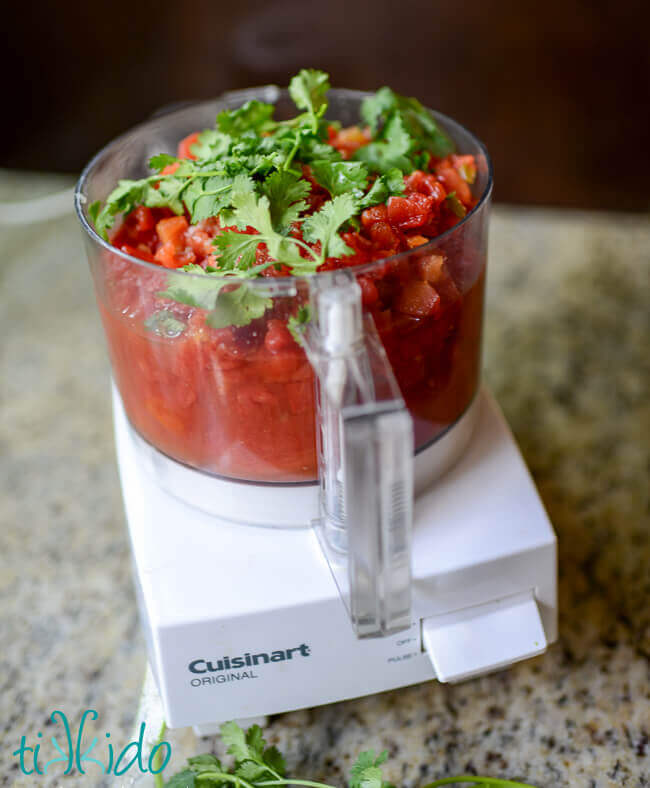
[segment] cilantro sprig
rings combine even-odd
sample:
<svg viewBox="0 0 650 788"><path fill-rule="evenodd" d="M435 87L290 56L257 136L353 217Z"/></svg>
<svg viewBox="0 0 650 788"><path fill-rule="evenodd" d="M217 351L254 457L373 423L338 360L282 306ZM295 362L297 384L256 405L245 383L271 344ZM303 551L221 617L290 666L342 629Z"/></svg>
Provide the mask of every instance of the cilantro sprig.
<svg viewBox="0 0 650 788"><path fill-rule="evenodd" d="M260 727L255 725L245 731L232 721L221 726L221 738L228 752L234 760L232 767L227 767L213 754L205 754L189 758L185 769L164 782L161 776L157 775L157 786L169 788L268 788L293 785L309 788L336 788L325 783L286 776L286 761L276 747L267 745ZM373 750L361 752L350 771L348 788L395 788L383 777L382 768L388 757L386 750L377 755ZM498 778L473 775L463 775L456 777L446 777L429 783L422 788L437 788L448 785L477 785L486 788L535 788L529 784Z"/></svg>

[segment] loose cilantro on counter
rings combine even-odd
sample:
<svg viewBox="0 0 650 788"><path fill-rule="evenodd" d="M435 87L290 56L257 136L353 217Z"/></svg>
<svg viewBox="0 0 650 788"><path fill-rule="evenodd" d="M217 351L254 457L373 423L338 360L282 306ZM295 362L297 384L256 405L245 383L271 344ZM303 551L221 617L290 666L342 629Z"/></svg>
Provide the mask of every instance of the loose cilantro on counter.
<svg viewBox="0 0 650 788"><path fill-rule="evenodd" d="M229 768L224 766L216 756L208 754L188 758L187 767L164 782L161 774L156 775L156 788L206 788L234 786L238 788L270 788L274 786L305 786L309 788L335 788L327 784L306 779L287 778L285 759L276 747L268 747L259 726L254 725L245 732L233 721L221 726L221 736L229 754L234 757L234 764ZM378 755L372 749L361 753L351 769L348 783L350 788L396 788L385 780L381 768L388 758L386 750ZM441 786L470 784L491 788L535 788L525 783L496 778L471 775L463 775L456 777L446 777L427 784L424 788L437 788Z"/></svg>

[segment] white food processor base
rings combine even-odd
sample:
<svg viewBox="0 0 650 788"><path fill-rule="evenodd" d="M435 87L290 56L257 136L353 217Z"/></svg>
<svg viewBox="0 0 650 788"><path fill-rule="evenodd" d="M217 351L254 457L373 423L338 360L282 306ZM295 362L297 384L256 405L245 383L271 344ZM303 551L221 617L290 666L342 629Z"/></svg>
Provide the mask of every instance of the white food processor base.
<svg viewBox="0 0 650 788"><path fill-rule="evenodd" d="M159 486L151 472L164 468L182 471L187 484L208 482L216 510L223 501L216 480L173 462L145 444L150 461L159 465L147 469L140 438L130 428L117 395L113 401L119 467L132 547L137 591L148 647L150 664L160 693L165 719L170 727L194 726L198 732L214 730L214 724L231 719L248 719L370 694L431 679L455 681L494 670L542 652L557 637L556 537L516 444L493 398L483 389L468 414L476 423L469 443L456 464L416 498L413 540L413 599L411 628L392 636L357 640L334 574L321 550L315 530L306 526L315 516L299 492L311 487L287 488L293 491L292 520L303 528L256 528L228 522L188 504ZM240 499L260 490L260 506L269 487L238 484Z"/></svg>

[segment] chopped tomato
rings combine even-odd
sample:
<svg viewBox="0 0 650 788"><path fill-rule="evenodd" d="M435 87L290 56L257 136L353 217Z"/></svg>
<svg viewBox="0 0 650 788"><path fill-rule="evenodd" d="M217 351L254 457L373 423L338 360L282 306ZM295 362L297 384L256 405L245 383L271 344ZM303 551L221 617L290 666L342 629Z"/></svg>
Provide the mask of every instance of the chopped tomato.
<svg viewBox="0 0 650 788"><path fill-rule="evenodd" d="M418 268L422 279L430 283L447 303L454 303L460 296L459 290L449 272L442 255L432 255L418 259Z"/></svg>
<svg viewBox="0 0 650 788"><path fill-rule="evenodd" d="M278 353L290 347L295 347L296 343L293 337L287 328L285 323L280 320L272 319L267 322L266 334L264 342L267 349L273 353Z"/></svg>
<svg viewBox="0 0 650 788"><path fill-rule="evenodd" d="M178 158L195 160L196 156L192 153L191 148L198 141L199 133L201 132L195 132L182 139L179 143L177 153Z"/></svg>
<svg viewBox="0 0 650 788"><path fill-rule="evenodd" d="M360 286L362 295L362 305L369 308L375 305L379 298L379 294L376 286L374 282L369 276L358 276L358 282Z"/></svg>
<svg viewBox="0 0 650 788"><path fill-rule="evenodd" d="M474 155L458 155L454 154L450 156L451 163L465 181L470 184L474 183L476 178L477 172Z"/></svg>
<svg viewBox="0 0 650 788"><path fill-rule="evenodd" d="M179 168L180 164L179 162L172 162L164 167L161 171L161 175L166 175L175 173L178 168Z"/></svg>
<svg viewBox="0 0 650 788"><path fill-rule="evenodd" d="M396 307L398 311L416 317L422 318L430 316L436 313L440 308L440 297L434 288L427 282L415 280L411 280L404 287L397 300Z"/></svg>
<svg viewBox="0 0 650 788"><path fill-rule="evenodd" d="M418 192L429 196L433 198L432 205L436 206L443 202L446 197L446 193L445 189L435 175L430 173L425 173L419 170L417 170L405 179L405 189L407 194Z"/></svg>
<svg viewBox="0 0 650 788"><path fill-rule="evenodd" d="M472 197L469 186L456 169L449 164L441 163L436 168L436 174L444 186L447 193L455 192L459 200L467 207L471 205Z"/></svg>
<svg viewBox="0 0 650 788"><path fill-rule="evenodd" d="M388 222L379 221L371 225L368 231L371 239L375 246L382 250L391 254L397 251L400 245L400 240L399 236Z"/></svg>
<svg viewBox="0 0 650 788"><path fill-rule="evenodd" d="M196 262L196 255L192 248L191 242L187 240L186 233L189 226L187 220L184 216L176 216L160 220L156 226L156 231L161 242L161 246L156 250L155 257L165 268L176 268Z"/></svg>
<svg viewBox="0 0 650 788"><path fill-rule="evenodd" d="M407 237L406 240L409 248L415 248L424 244L428 242L431 239L421 235L415 234Z"/></svg>
<svg viewBox="0 0 650 788"><path fill-rule="evenodd" d="M178 246L182 244L184 239L184 235L189 226L187 220L184 216L176 216L167 219L161 220L156 226L157 233L162 243L171 242Z"/></svg>
<svg viewBox="0 0 650 788"><path fill-rule="evenodd" d="M417 192L413 192L405 197L392 197L388 200L387 207L388 219L392 225L402 230L410 229L420 227L428 222L432 218L433 201L433 197Z"/></svg>
<svg viewBox="0 0 650 788"><path fill-rule="evenodd" d="M361 215L361 219L362 225L366 228L377 222L386 222L388 219L387 206L383 204L380 204L364 210Z"/></svg>
<svg viewBox="0 0 650 788"><path fill-rule="evenodd" d="M155 258L148 249L139 247L134 247L127 244L124 244L119 247L122 252L142 260L149 262L155 262Z"/></svg>
<svg viewBox="0 0 650 788"><path fill-rule="evenodd" d="M369 143L372 139L370 131L367 127L363 129L357 126L354 126L337 130L333 126L328 127L329 143L341 153L344 158L349 158L355 151Z"/></svg>
<svg viewBox="0 0 650 788"><path fill-rule="evenodd" d="M143 233L153 230L155 223L153 214L150 208L143 206L139 206L134 209L131 215L134 221L133 224L136 233Z"/></svg>

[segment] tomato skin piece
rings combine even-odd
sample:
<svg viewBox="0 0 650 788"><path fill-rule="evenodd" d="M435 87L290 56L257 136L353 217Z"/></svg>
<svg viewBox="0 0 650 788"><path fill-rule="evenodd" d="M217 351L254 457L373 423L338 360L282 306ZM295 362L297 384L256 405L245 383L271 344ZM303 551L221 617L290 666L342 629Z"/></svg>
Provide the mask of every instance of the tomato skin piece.
<svg viewBox="0 0 650 788"><path fill-rule="evenodd" d="M425 244L430 240L429 238L418 234L413 234L415 235L407 236L406 240L408 247L412 249Z"/></svg>
<svg viewBox="0 0 650 788"><path fill-rule="evenodd" d="M468 184L461 176L455 168L450 165L442 164L436 167L436 173L438 178L444 186L448 194L454 192L460 201L467 207L471 205L472 201L471 191Z"/></svg>
<svg viewBox="0 0 650 788"><path fill-rule="evenodd" d="M149 232L154 229L155 223L151 209L143 205L140 205L135 208L130 215L133 217L133 226L136 233L142 233Z"/></svg>
<svg viewBox="0 0 650 788"><path fill-rule="evenodd" d="M156 260L166 268L176 268L196 262L196 256L190 244L187 243L186 235L189 225L184 216L173 216L160 220L156 225L156 231L161 242L160 246L155 253Z"/></svg>
<svg viewBox="0 0 650 788"><path fill-rule="evenodd" d="M377 248L393 254L399 248L400 242L400 238L388 222L376 222L370 226L368 231L371 239Z"/></svg>
<svg viewBox="0 0 650 788"><path fill-rule="evenodd" d="M432 218L433 199L431 196L425 195L418 192L414 192L405 197L398 197L394 196L388 199L387 207L388 219L391 225L401 230L412 229L426 224Z"/></svg>
<svg viewBox="0 0 650 788"><path fill-rule="evenodd" d="M453 154L450 157L451 163L465 181L471 184L475 181L477 173L475 158L472 154L467 154L463 155Z"/></svg>
<svg viewBox="0 0 650 788"><path fill-rule="evenodd" d="M163 266L167 268L179 268L194 263L197 259L191 249L180 249L172 242L166 242L161 245L155 254L155 260Z"/></svg>
<svg viewBox="0 0 650 788"><path fill-rule="evenodd" d="M437 179L436 175L429 173L425 173L420 170L416 170L405 179L405 193L409 195L415 192L433 197L433 206L440 205L446 197L447 193L441 182Z"/></svg>
<svg viewBox="0 0 650 788"><path fill-rule="evenodd" d="M437 313L441 308L440 297L436 291L428 282L419 280L411 280L405 284L395 304L397 311L409 315L413 317L422 318L431 316Z"/></svg>
<svg viewBox="0 0 650 788"><path fill-rule="evenodd" d="M388 218L387 207L385 204L380 204L364 210L361 215L361 222L364 227L368 228L373 224L377 222L386 222Z"/></svg>
<svg viewBox="0 0 650 788"><path fill-rule="evenodd" d="M373 307L379 299L379 294L376 285L370 277L361 275L357 280L361 289L362 301L362 306L369 308Z"/></svg>
<svg viewBox="0 0 650 788"><path fill-rule="evenodd" d="M123 244L118 247L124 253L147 262L155 263L156 261L153 255L148 250L136 247L127 244Z"/></svg>
<svg viewBox="0 0 650 788"><path fill-rule="evenodd" d="M181 140L178 145L177 154L177 158L196 160L196 156L191 152L191 148L198 140L200 132L194 132Z"/></svg>
<svg viewBox="0 0 650 788"><path fill-rule="evenodd" d="M161 242L164 244L170 242L180 246L184 240L184 234L188 227L188 222L184 216L175 216L170 218L164 219L158 222L156 226L156 230Z"/></svg>
<svg viewBox="0 0 650 788"><path fill-rule="evenodd" d="M286 349L291 347L295 347L295 342L291 334L284 323L280 320L276 319L269 319L267 325L267 332L264 341L264 345L270 352L275 354L281 352Z"/></svg>
<svg viewBox="0 0 650 788"><path fill-rule="evenodd" d="M328 129L329 143L340 152L344 159L349 158L355 151L369 143L372 139L369 128L363 129L357 126L354 126L338 130L330 126Z"/></svg>
<svg viewBox="0 0 650 788"><path fill-rule="evenodd" d="M432 255L418 260L418 268L421 278L433 286L446 304L450 305L458 301L460 297L460 293L454 281L449 272L442 255Z"/></svg>
<svg viewBox="0 0 650 788"><path fill-rule="evenodd" d="M430 256L419 259L417 263L417 267L421 277L425 281L434 284L442 279L444 275L443 273L444 259L442 255L430 255Z"/></svg>

